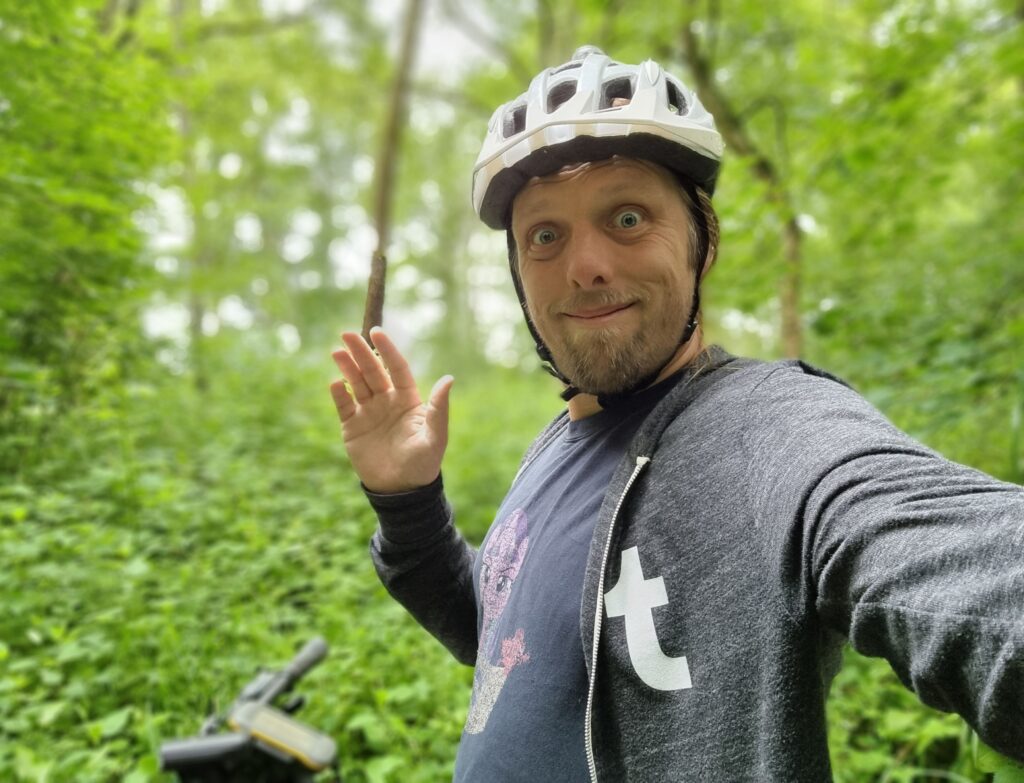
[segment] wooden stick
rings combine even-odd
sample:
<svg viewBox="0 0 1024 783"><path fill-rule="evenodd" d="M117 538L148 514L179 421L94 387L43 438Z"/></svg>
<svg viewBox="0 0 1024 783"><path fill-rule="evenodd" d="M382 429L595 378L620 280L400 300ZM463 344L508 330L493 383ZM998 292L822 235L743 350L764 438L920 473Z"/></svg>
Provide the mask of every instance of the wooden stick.
<svg viewBox="0 0 1024 783"><path fill-rule="evenodd" d="M422 0L409 0L407 8L398 65L392 88L385 128L375 170L375 199L374 220L378 237L377 248L372 257L362 331L363 337L369 341L369 331L382 323L387 263L385 253L389 244L393 201L393 188L408 100L411 68L417 43L422 9Z"/></svg>

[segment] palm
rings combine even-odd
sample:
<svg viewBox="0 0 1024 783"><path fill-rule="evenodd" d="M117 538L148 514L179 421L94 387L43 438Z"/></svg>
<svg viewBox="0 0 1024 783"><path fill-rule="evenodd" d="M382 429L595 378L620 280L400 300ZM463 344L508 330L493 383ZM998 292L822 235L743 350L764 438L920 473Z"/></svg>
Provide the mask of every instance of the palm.
<svg viewBox="0 0 1024 783"><path fill-rule="evenodd" d="M426 426L426 409L418 394L402 395L393 391L383 395L376 395L347 420L343 422L343 439L354 467L361 476L364 472L389 474L387 483L400 482L401 474L411 469L420 474L422 463L431 461L437 449L436 439ZM432 476L421 483L429 483Z"/></svg>
<svg viewBox="0 0 1024 783"><path fill-rule="evenodd" d="M450 377L441 378L426 403L422 401L406 361L383 332L375 331L374 340L381 353L379 358L358 335L346 333L343 337L349 352L339 351L333 355L349 385L338 380L331 388L343 429L344 443L354 469L368 488L380 492L401 492L431 483L438 474L447 439L447 397L451 382Z"/></svg>

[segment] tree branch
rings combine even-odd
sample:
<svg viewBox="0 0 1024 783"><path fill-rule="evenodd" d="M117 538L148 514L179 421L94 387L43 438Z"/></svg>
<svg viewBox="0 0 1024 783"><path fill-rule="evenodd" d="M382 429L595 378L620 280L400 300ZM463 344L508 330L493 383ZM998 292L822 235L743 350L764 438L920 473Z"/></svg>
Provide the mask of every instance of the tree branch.
<svg viewBox="0 0 1024 783"><path fill-rule="evenodd" d="M451 105L458 105L480 116L485 123L489 119L495 108L489 101L485 101L475 98L463 91L445 88L432 81L416 81L411 89L417 97L441 102Z"/></svg>
<svg viewBox="0 0 1024 783"><path fill-rule="evenodd" d="M312 21L315 12L324 6L322 2L314 2L300 12L269 18L261 16L244 19L227 20L203 24L196 27L193 34L196 41L203 41L211 38L252 36L273 33L283 29Z"/></svg>
<svg viewBox="0 0 1024 783"><path fill-rule="evenodd" d="M707 58L709 62L714 62L716 57L719 38L718 35L718 24L720 17L720 3L716 0L708 0L708 18L707 27L708 51Z"/></svg>
<svg viewBox="0 0 1024 783"><path fill-rule="evenodd" d="M122 49L135 38L135 20L142 4L142 0L128 0L125 10L124 16L126 20L126 25L115 41L114 49Z"/></svg>
<svg viewBox="0 0 1024 783"><path fill-rule="evenodd" d="M739 154L744 156L763 157L748 134L740 116L727 100L714 80L710 61L702 54L700 44L693 31L691 22L687 21L682 27L681 38L684 59L695 80L695 90L712 115L727 144ZM772 168L769 161L768 170Z"/></svg>
<svg viewBox="0 0 1024 783"><path fill-rule="evenodd" d="M105 35L109 34L113 27L114 20L117 14L119 4L119 0L107 0L102 9L97 12L97 29L101 35Z"/></svg>
<svg viewBox="0 0 1024 783"><path fill-rule="evenodd" d="M238 37L248 37L276 32L284 28L310 22L310 17L305 13L301 13L278 17L274 19L258 18L210 23L197 27L194 32L195 41L203 41L215 38Z"/></svg>
<svg viewBox="0 0 1024 783"><path fill-rule="evenodd" d="M443 0L442 7L445 18L460 30L469 40L493 54L497 54L516 79L523 83L530 83L533 75L509 46L499 39L491 35L468 16L458 4L458 0Z"/></svg>
<svg viewBox="0 0 1024 783"><path fill-rule="evenodd" d="M769 96L765 95L758 98L749 104L739 115L744 122L753 117L763 108L769 108L772 112L774 120L776 140L776 144L784 167L788 164L789 156L787 140L787 132L788 120L785 106L777 96Z"/></svg>
<svg viewBox="0 0 1024 783"><path fill-rule="evenodd" d="M408 0L402 43L391 93L387 117L378 158L375 167L375 195L374 218L378 236L377 249L372 255L362 333L369 343L369 331L382 323L386 273L386 253L390 240L390 228L393 199L392 194L408 102L410 74L418 40L423 0Z"/></svg>

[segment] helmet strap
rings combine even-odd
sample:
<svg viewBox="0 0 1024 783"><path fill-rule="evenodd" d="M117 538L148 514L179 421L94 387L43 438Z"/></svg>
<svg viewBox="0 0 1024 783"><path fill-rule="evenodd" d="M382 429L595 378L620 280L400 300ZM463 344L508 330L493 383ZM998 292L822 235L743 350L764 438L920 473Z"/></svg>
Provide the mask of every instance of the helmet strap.
<svg viewBox="0 0 1024 783"><path fill-rule="evenodd" d="M579 389L575 387L571 380L558 369L548 348L540 336L530 317L526 301L525 292L517 269L517 253L514 236L511 229L507 229L506 234L510 271L517 297L528 328L535 344L536 351L541 361L541 368L567 386L560 395L565 402L579 393Z"/></svg>

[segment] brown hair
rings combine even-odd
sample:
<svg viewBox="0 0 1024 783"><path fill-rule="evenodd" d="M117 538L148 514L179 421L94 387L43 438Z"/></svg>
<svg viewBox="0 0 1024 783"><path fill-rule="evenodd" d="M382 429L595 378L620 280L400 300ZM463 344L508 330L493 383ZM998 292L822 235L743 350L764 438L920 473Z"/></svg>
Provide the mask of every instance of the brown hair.
<svg viewBox="0 0 1024 783"><path fill-rule="evenodd" d="M688 234L690 249L690 268L701 278L713 265L717 257L720 238L720 225L710 197L705 190L683 179L679 179L679 189L690 218L688 229Z"/></svg>

